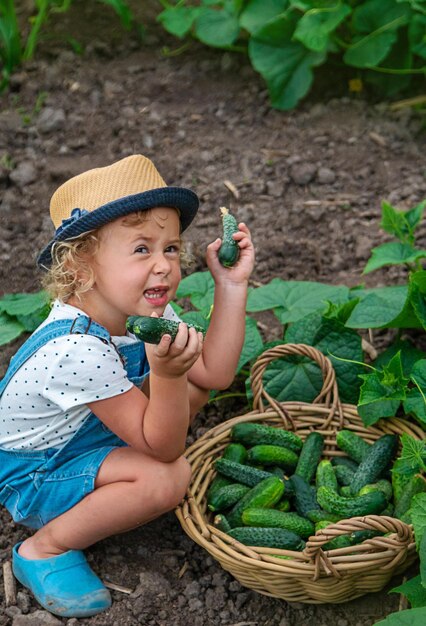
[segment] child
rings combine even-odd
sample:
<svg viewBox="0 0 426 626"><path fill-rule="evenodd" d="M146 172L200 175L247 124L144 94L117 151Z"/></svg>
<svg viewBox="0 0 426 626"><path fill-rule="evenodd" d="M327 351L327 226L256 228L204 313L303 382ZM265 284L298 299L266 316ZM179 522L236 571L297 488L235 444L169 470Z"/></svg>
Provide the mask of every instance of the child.
<svg viewBox="0 0 426 626"><path fill-rule="evenodd" d="M93 615L111 606L110 594L88 565L82 550L105 537L139 526L174 508L184 496L190 479L190 468L183 455L189 422L207 400L210 389L225 389L232 382L244 339L244 325L248 278L253 268L254 252L248 228L242 223L234 237L240 248L239 262L232 268L221 267L217 255L221 242L219 238L207 247L207 263L215 282L214 308L206 337L181 323L174 343L166 334L158 345L144 345L126 332L126 318L132 315L175 316L170 306L180 282L181 232L189 226L198 209L198 197L188 189L167 186L150 160L136 154L109 166L90 170L67 181L53 194L50 210L57 234L39 256L39 265L48 271L46 284L56 298L49 316L16 354L0 387L0 503L7 507L15 520L37 531L13 548L13 570L18 580L32 591L41 606L60 616L80 617Z"/></svg>

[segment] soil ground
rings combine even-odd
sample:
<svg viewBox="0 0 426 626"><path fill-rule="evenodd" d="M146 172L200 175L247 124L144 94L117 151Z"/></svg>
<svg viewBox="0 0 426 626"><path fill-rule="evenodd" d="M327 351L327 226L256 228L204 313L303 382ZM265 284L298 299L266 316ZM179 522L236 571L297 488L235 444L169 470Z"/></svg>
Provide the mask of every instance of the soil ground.
<svg viewBox="0 0 426 626"><path fill-rule="evenodd" d="M399 282L404 273L394 270L361 276L372 247L387 240L380 228L381 201L385 199L404 210L426 198L425 134L422 116L408 108L393 112L387 104L347 95L344 78L325 76L315 84L312 94L293 112L272 110L264 84L244 57L205 49L195 44L177 56L164 55L163 45L175 50L179 45L158 27L142 3L132 3L147 27L144 40L122 30L112 10L101 4L77 2L70 12L52 18L49 39L43 40L37 58L13 75L10 91L2 96L0 118L0 262L1 293L37 291L40 277L34 258L53 233L47 209L52 191L69 177L92 167L105 165L134 152L151 157L169 184L190 186L200 195L201 209L187 236L188 246L196 261L190 271L206 269L203 251L219 232L218 206L227 205L251 228L258 255L252 284L268 283L273 277L338 284L375 286ZM89 559L102 578L130 589L130 594L113 590L114 604L108 612L78 623L111 626L145 624L166 626L203 625L300 626L307 624L346 626L369 626L398 608L398 595L387 595L387 590L341 605L290 604L243 588L183 532L173 512L138 530L106 540L88 550ZM39 608L27 592L19 587L17 606L5 607L2 585L0 589L0 626L55 623L46 612L34 613ZM187 443L221 421L246 410L245 405L219 403L210 405L197 417ZM11 547L28 532L13 523L4 509L0 511L0 559L9 560ZM1 350L1 375L20 340ZM74 53L66 43L67 36L81 42L82 54ZM390 336L376 331L372 341L379 349ZM425 245L425 226L419 229L419 245ZM62 620L57 623L77 624L77 620Z"/></svg>

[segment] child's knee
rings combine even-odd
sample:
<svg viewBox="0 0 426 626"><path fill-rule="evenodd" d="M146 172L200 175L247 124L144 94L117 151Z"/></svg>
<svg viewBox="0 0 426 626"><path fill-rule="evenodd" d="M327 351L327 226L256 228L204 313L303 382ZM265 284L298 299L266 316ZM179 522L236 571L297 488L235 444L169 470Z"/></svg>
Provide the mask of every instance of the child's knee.
<svg viewBox="0 0 426 626"><path fill-rule="evenodd" d="M165 490L165 498L169 509L172 509L179 504L185 495L191 478L191 467L185 457L182 456L172 463L168 464L169 468L169 479L167 488Z"/></svg>

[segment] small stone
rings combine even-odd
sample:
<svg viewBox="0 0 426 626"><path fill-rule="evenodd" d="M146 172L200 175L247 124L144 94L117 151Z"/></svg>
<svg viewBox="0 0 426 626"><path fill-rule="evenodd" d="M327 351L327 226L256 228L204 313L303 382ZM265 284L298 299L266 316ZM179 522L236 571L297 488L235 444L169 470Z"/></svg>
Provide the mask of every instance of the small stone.
<svg viewBox="0 0 426 626"><path fill-rule="evenodd" d="M53 616L49 611L38 610L34 612L26 615L16 615L13 619L12 626L62 626L62 621Z"/></svg>
<svg viewBox="0 0 426 626"><path fill-rule="evenodd" d="M37 128L40 133L45 134L60 130L64 128L66 122L66 118L65 113L62 109L54 109L50 107L46 107L46 108L42 110L37 121Z"/></svg>
<svg viewBox="0 0 426 626"><path fill-rule="evenodd" d="M316 173L317 169L315 165L307 163L302 163L300 164L295 164L291 167L290 174L291 177L294 182L299 185L305 185L312 181Z"/></svg>
<svg viewBox="0 0 426 626"><path fill-rule="evenodd" d="M22 188L29 184L33 182L37 179L38 175L37 171L33 163L28 161L22 161L9 175L10 180L20 188Z"/></svg>
<svg viewBox="0 0 426 626"><path fill-rule="evenodd" d="M317 175L317 179L320 184L330 184L334 182L335 182L336 176L333 170L330 169L326 167L320 167L318 170Z"/></svg>

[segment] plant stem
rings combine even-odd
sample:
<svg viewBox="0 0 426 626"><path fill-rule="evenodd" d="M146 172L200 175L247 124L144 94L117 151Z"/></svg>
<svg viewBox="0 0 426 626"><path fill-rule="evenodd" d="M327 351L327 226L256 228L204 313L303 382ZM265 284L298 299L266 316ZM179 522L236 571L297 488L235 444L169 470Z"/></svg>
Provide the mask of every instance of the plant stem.
<svg viewBox="0 0 426 626"><path fill-rule="evenodd" d="M237 392L232 393L224 394L220 396L216 396L211 400L208 401L208 403L214 402L218 400L221 400L229 398L242 397L246 397L246 393Z"/></svg>
<svg viewBox="0 0 426 626"><path fill-rule="evenodd" d="M33 25L29 34L23 55L23 60L28 60L32 58L37 44L38 35L41 28L44 23L47 19L49 0L41 0L38 5L39 6L39 10L35 18Z"/></svg>

